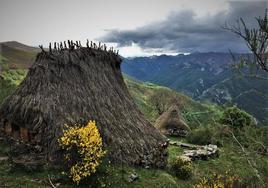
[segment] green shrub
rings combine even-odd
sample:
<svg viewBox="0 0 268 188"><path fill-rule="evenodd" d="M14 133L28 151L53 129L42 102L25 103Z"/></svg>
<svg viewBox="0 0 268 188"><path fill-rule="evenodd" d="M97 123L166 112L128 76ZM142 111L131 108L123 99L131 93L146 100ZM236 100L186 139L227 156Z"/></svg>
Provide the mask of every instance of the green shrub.
<svg viewBox="0 0 268 188"><path fill-rule="evenodd" d="M230 107L226 108L223 114L223 116L220 121L222 123L233 127L234 128L241 128L245 126L248 126L253 124L253 119L251 115L250 115L246 112L242 110L237 107L233 106L235 107Z"/></svg>
<svg viewBox="0 0 268 188"><path fill-rule="evenodd" d="M186 138L186 139L189 143L201 145L211 144L212 143L213 133L212 129L208 127L201 127L197 129L191 131Z"/></svg>
<svg viewBox="0 0 268 188"><path fill-rule="evenodd" d="M219 174L215 174L211 177L205 177L200 180L194 187L195 188L239 188L246 187L246 185L241 181L242 180L238 177L227 173L223 175Z"/></svg>
<svg viewBox="0 0 268 188"><path fill-rule="evenodd" d="M193 172L193 168L192 163L190 159L190 158L183 156L177 156L176 159L172 160L170 165L171 171L175 176L179 178L184 180L188 179L192 176Z"/></svg>

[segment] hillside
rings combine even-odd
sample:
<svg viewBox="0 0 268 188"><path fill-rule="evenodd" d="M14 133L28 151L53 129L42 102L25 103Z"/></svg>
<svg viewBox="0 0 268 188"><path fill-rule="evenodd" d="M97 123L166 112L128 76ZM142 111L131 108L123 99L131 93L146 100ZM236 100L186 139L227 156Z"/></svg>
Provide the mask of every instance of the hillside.
<svg viewBox="0 0 268 188"><path fill-rule="evenodd" d="M256 118L264 123L267 121L268 113L267 109L268 101L266 100L262 101L262 97L247 98L247 100L238 100L242 96L252 90L264 96L268 96L268 81L266 80L255 79L251 78L239 77L232 71L230 67L232 60L229 53L195 53L188 55L167 56L167 55L147 57L127 58L124 61L122 65L122 71L127 74L137 79L154 83L171 88L177 91L182 92L192 97L197 100L215 102L219 104L237 104L237 106L242 108L256 117ZM262 110L262 114L258 112ZM236 56L240 56L238 53Z"/></svg>
<svg viewBox="0 0 268 188"><path fill-rule="evenodd" d="M200 95L197 99L204 100L209 100L216 103L221 104L234 104L254 115L257 119L261 120L264 124L268 124L268 108L267 110L268 102L268 92L267 94L268 86L268 80L261 80L249 78L244 78L236 76L232 77L222 81L209 88Z"/></svg>
<svg viewBox="0 0 268 188"><path fill-rule="evenodd" d="M17 69L15 68L25 69L29 68L31 66L35 59L36 54L40 51L39 48L36 48L32 47L19 43L15 41L10 41L12 42L6 42L0 43L0 61L3 63L0 63L0 73L2 68L3 70L3 64L7 64L10 69Z"/></svg>
<svg viewBox="0 0 268 188"><path fill-rule="evenodd" d="M195 127L201 124L207 124L212 123L213 118L217 119L221 116L222 108L214 104L208 103L202 103L195 101L189 97L181 93L175 92L169 88L161 86L156 85L151 83L138 81L126 75L125 74L124 79L126 84L129 89L129 91L135 102L143 113L150 121L154 123L158 115L151 100L152 96L157 94L160 92L166 92L165 103L169 102L168 101L170 96L174 96L176 98L181 102L182 106L181 110L184 118L190 125L191 127ZM211 118L208 119L207 116L209 114Z"/></svg>

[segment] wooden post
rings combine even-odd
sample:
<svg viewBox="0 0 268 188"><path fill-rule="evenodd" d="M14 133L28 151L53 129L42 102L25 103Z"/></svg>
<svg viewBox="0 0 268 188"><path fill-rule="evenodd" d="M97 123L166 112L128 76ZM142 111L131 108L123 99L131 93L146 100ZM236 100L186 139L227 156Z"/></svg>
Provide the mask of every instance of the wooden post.
<svg viewBox="0 0 268 188"><path fill-rule="evenodd" d="M12 127L10 122L8 120L5 124L5 132L7 135L11 135L12 133Z"/></svg>
<svg viewBox="0 0 268 188"><path fill-rule="evenodd" d="M50 54L52 51L51 47L51 43L49 43L49 50Z"/></svg>
<svg viewBox="0 0 268 188"><path fill-rule="evenodd" d="M1 118L1 114L0 116L0 131L4 131L4 119Z"/></svg>
<svg viewBox="0 0 268 188"><path fill-rule="evenodd" d="M86 44L87 48L89 48L89 41L88 38Z"/></svg>
<svg viewBox="0 0 268 188"><path fill-rule="evenodd" d="M28 129L23 127L20 127L20 137L24 142L28 142L29 138L28 133Z"/></svg>

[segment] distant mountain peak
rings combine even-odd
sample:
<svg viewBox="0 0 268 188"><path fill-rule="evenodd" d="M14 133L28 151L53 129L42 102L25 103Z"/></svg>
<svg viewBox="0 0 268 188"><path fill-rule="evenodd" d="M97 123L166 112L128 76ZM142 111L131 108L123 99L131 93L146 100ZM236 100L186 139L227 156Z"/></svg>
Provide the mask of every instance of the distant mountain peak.
<svg viewBox="0 0 268 188"><path fill-rule="evenodd" d="M39 48L26 45L17 41L5 41L7 42L2 42L1 41L0 46L4 46L2 45L19 50L25 51L28 52L39 52L40 50Z"/></svg>

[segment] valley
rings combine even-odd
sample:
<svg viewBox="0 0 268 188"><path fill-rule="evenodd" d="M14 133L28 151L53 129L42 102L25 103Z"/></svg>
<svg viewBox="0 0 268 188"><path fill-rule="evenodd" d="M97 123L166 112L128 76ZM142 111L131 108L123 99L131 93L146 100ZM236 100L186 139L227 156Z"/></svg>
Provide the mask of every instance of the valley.
<svg viewBox="0 0 268 188"><path fill-rule="evenodd" d="M223 105L236 105L256 117L261 123L266 124L267 122L268 113L267 109L268 103L267 99L268 95L268 80L264 80L256 78L250 78L241 76L234 71L231 67L233 62L230 54L226 53L216 53L211 52L207 53L195 53L188 55L169 56L165 55L149 57L126 58L122 66L122 71L127 74L137 79L154 83L160 85L168 87L192 97L193 99L201 101L208 101ZM253 93L259 93L253 97L248 97ZM240 56L240 54L236 54L236 56Z"/></svg>

